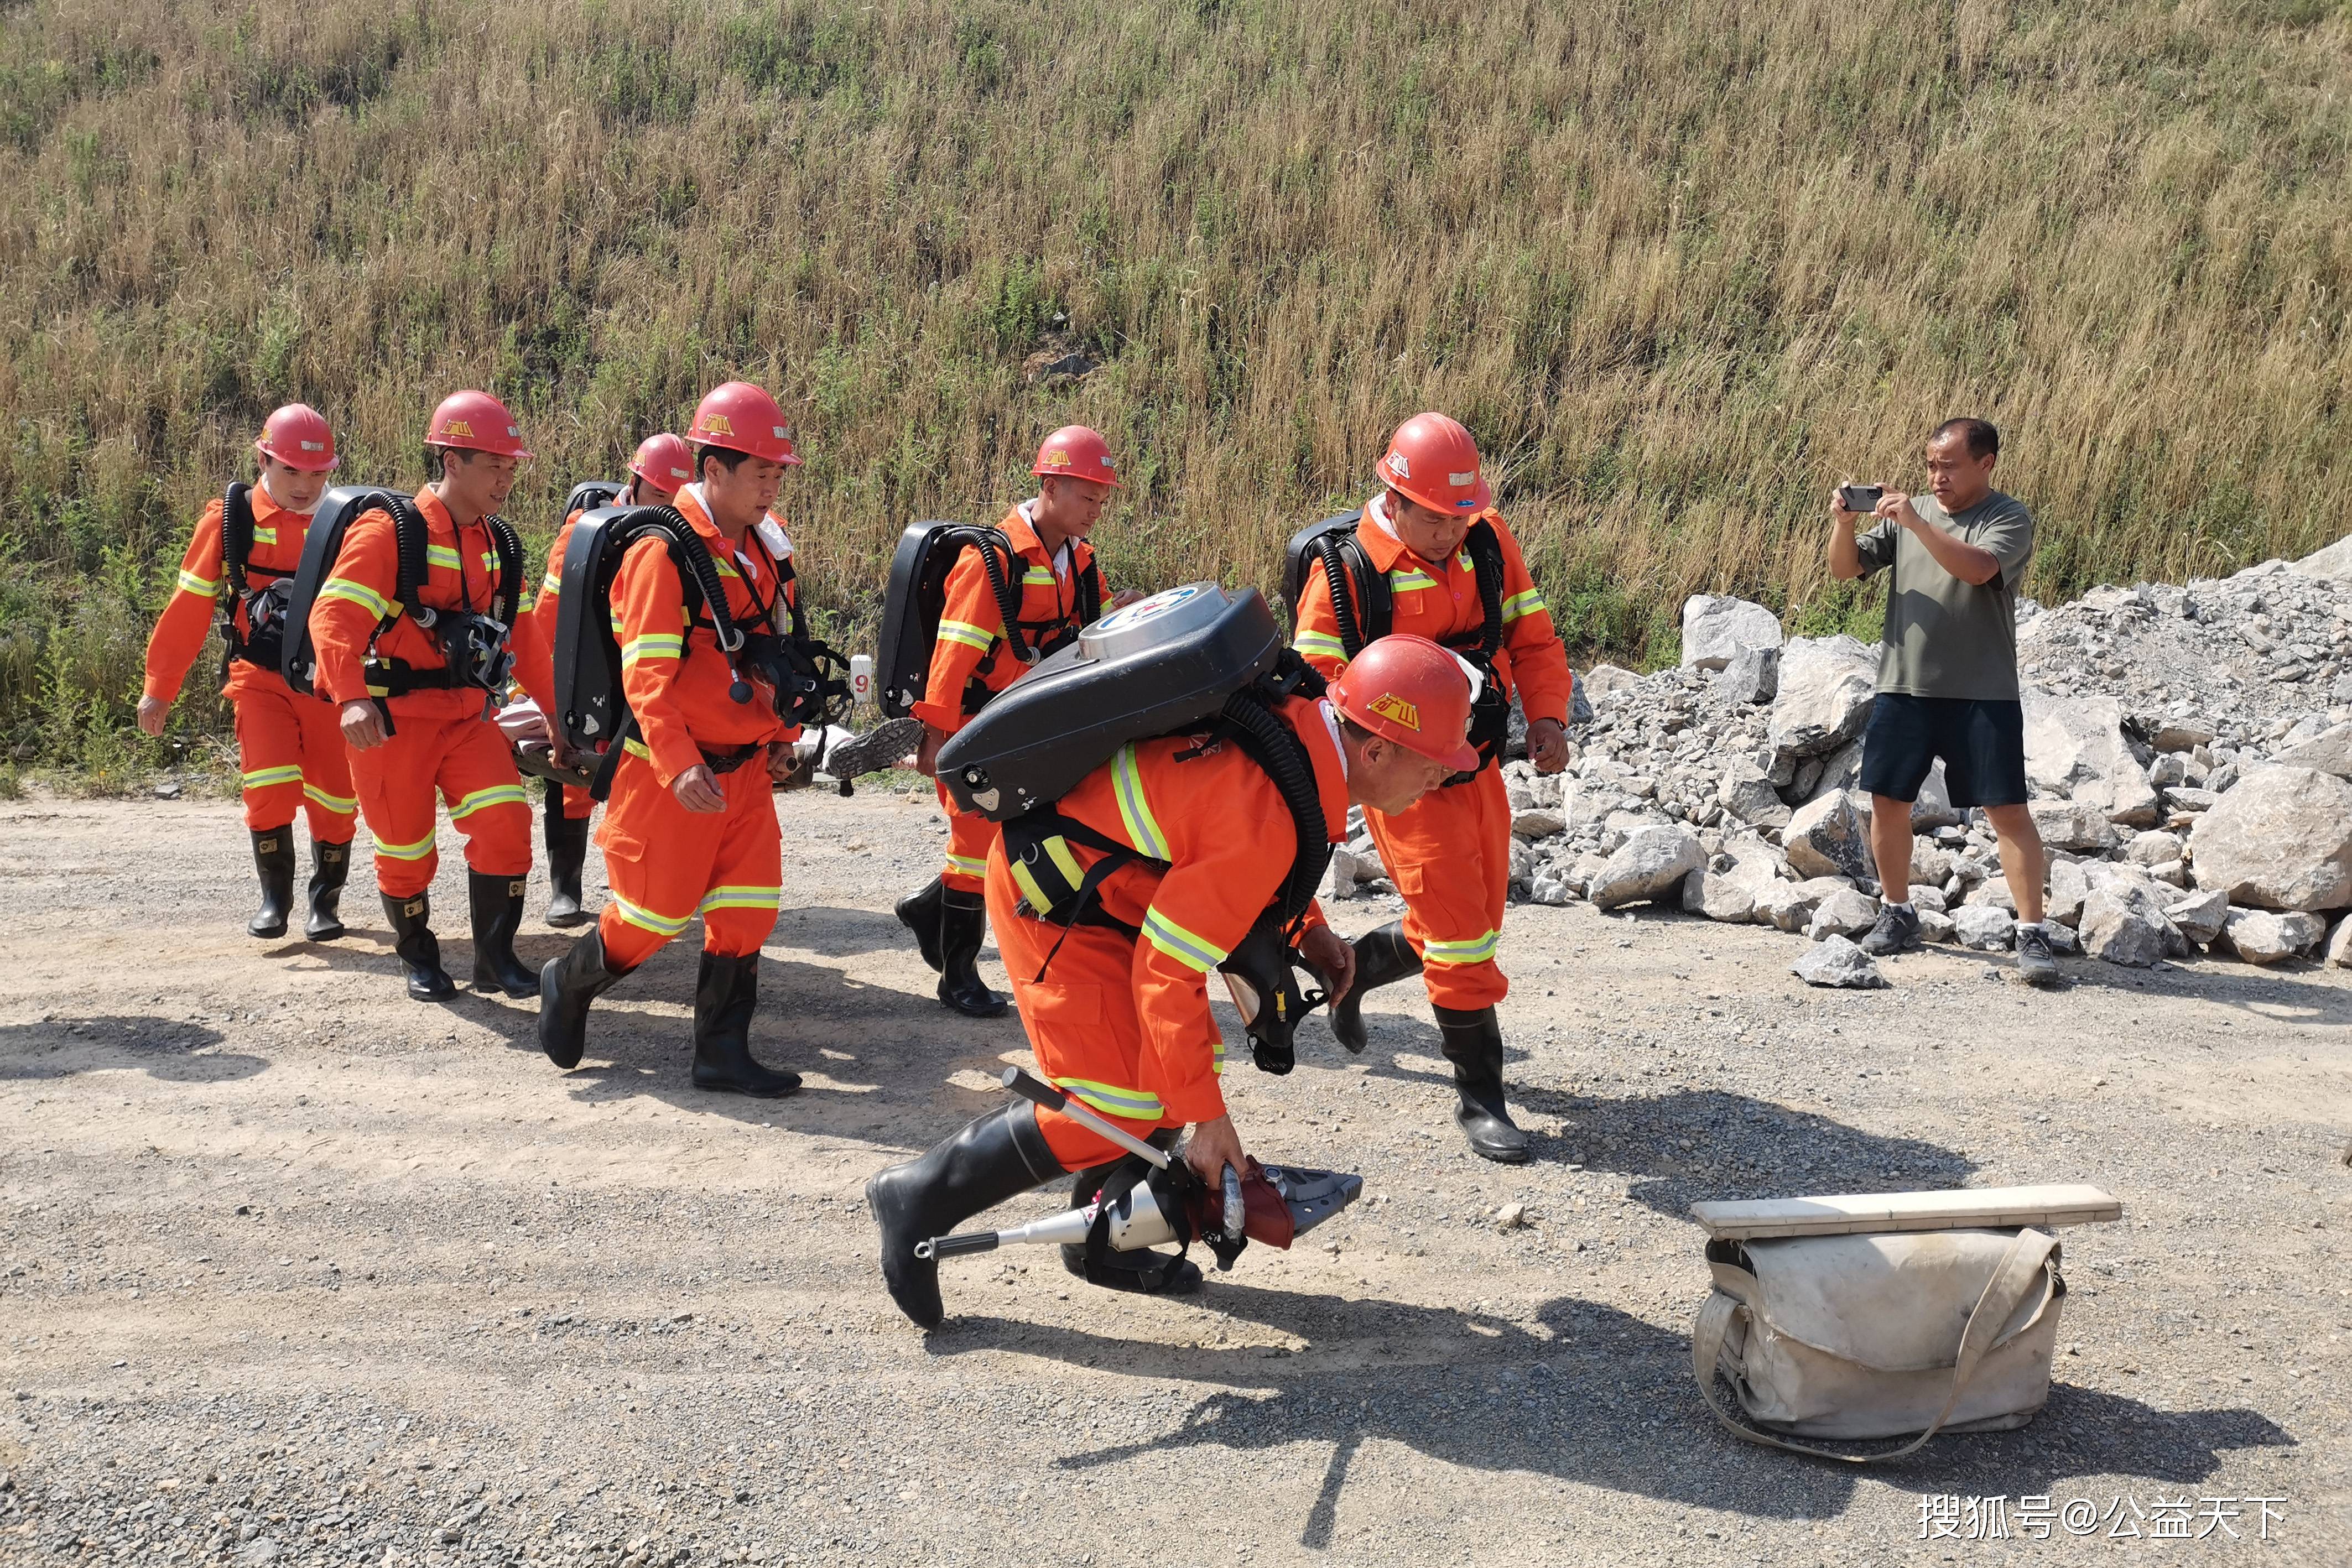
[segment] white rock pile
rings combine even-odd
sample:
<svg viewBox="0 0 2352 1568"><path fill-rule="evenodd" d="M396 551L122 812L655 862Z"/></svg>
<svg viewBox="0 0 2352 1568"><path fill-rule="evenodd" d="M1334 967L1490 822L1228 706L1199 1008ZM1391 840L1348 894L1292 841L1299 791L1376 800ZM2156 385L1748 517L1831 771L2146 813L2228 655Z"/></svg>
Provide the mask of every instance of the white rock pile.
<svg viewBox="0 0 2352 1568"><path fill-rule="evenodd" d="M2019 619L2032 810L2050 853L2046 910L2057 946L2140 967L2210 950L2263 965L2311 956L2352 967L2352 539L2297 563L2272 560L2221 580L2098 590L2057 610L2021 603ZM1581 676L1576 755L1566 775L1539 777L1523 759L1505 765L1514 819L1513 894L1542 904L1669 904L1714 921L1762 923L1824 943L1860 937L1877 917L1879 890L1867 846L1871 800L1855 787L1874 685L1877 650L1846 636L1788 640L1764 606L1702 595L1685 605L1682 665L1646 675L1603 664ZM1912 891L1927 939L1992 952L2012 946L2015 913L1989 824L1950 804L1938 767L1913 809ZM1366 836L1336 857L1327 893L1343 898L1384 883ZM1839 947L1811 967L1826 984L1871 985L1876 974Z"/></svg>

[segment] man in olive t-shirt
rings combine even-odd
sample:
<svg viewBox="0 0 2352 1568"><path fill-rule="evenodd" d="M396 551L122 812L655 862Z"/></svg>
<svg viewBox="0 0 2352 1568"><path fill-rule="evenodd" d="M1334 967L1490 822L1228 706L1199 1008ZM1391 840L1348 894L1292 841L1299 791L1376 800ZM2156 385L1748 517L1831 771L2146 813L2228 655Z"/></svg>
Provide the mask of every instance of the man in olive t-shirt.
<svg viewBox="0 0 2352 1568"><path fill-rule="evenodd" d="M2024 506L1990 486L1999 450L1998 432L1987 421L1961 418L1940 424L1927 444L1930 495L1885 491L1874 509L1875 526L1857 537L1842 493L1832 492L1829 563L1833 576L1847 580L1892 569L1877 692L1864 740L1860 785L1872 800L1871 841L1885 901L1878 922L1862 942L1865 951L1886 956L1917 945L1919 924L1908 890L1912 847L1910 808L1935 761L1942 759L1952 804L1982 808L1997 835L2005 879L2016 905L2020 975L2035 985L2055 982L2057 968L2042 923L2044 856L2027 799L2014 623L2015 588L2032 555L2033 523Z"/></svg>

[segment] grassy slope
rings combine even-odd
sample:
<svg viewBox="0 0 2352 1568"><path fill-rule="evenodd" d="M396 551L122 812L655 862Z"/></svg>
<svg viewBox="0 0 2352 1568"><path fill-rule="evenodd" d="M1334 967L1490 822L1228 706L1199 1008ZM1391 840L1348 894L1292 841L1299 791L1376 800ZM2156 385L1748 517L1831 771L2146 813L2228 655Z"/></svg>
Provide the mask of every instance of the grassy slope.
<svg viewBox="0 0 2352 1568"><path fill-rule="evenodd" d="M1948 412L1984 412L2011 433L2005 478L2045 520L2033 590L2056 596L2098 580L2211 570L2315 546L2345 527L2352 246L2352 6L2326 3L1811 0L1725 6L1575 3L812 4L317 0L300 8L43 0L0 16L0 742L113 768L144 627L194 511L232 469L268 406L300 395L343 426L350 476L414 477L422 412L442 390L487 382L517 406L541 455L511 512L542 538L562 491L739 372L785 392L810 459L786 494L822 604L868 620L890 540L910 517L994 513L1044 428L1078 418L1110 431L1133 481L1102 542L1121 580L1270 579L1278 542L1298 522L1357 496L1385 427L1423 405L1458 413L1499 460L1502 497L1573 640L1631 657L1667 653L1679 597L1703 587L1750 593L1820 626L1870 612L1822 582L1817 497L1837 473L1905 473L1918 433ZM1021 362L1047 342L1080 346L1103 365L1077 384L1027 384Z"/></svg>

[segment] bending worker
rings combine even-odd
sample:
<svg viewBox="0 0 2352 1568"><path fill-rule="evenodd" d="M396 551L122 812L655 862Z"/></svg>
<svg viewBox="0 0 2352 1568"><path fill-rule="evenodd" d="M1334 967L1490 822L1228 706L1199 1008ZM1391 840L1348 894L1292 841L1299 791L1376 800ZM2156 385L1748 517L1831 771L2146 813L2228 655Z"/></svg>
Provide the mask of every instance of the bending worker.
<svg viewBox="0 0 2352 1568"><path fill-rule="evenodd" d="M1244 1152L1220 1086L1224 1051L1207 998L1207 977L1277 897L1298 852L1297 823L1270 776L1234 745L1202 750L1195 737L1179 736L1127 746L1054 805L1057 814L1139 855L1099 882L1095 906L1107 920L1055 925L1031 912L1000 838L988 848L987 904L1040 1072L1128 1132L1168 1145L1190 1124L1186 1162L1214 1189L1228 1165L1244 1169ZM1398 813L1475 758L1466 742L1470 686L1460 662L1425 639L1396 636L1370 646L1323 699L1290 698L1276 712L1308 752L1331 842L1344 841L1349 803ZM983 1116L913 1162L887 1168L867 1183L866 1200L881 1228L883 1273L893 1299L911 1321L929 1329L942 1318L935 1262L915 1257L915 1244L1066 1172L1080 1172L1072 1202L1088 1202L1122 1157L1121 1149L1074 1122L1023 1100ZM1097 1284L1139 1292L1183 1292L1199 1287L1198 1268L1141 1252L1124 1269L1095 1270L1066 1250L1065 1263ZM1347 946L1310 908L1299 951L1344 993L1352 962ZM1104 857L1070 832L1065 851L1087 867Z"/></svg>
<svg viewBox="0 0 2352 1568"><path fill-rule="evenodd" d="M1040 476L1038 496L1013 507L998 526L1013 549L1020 576L1020 612L1015 629L1033 661L1063 648L1104 611L1104 587L1088 537L1118 484L1104 437L1088 427L1073 425L1056 431L1043 442L1031 473ZM981 553L968 549L950 574L923 700L911 708L926 727L916 766L931 774L938 750L965 722L1031 667L1013 653ZM999 835L996 822L961 810L944 784L934 784L950 826L944 871L924 889L897 903L897 916L916 935L924 961L941 975L938 998L951 1009L978 1019L1001 1016L1006 1004L981 977L975 966L985 933L983 886L989 847Z"/></svg>
<svg viewBox="0 0 2352 1568"><path fill-rule="evenodd" d="M590 1004L702 915L703 947L695 1000L692 1081L698 1088L774 1098L795 1092L800 1076L761 1065L748 1049L761 947L775 922L781 886L781 834L770 775L789 769L797 729L780 716L775 687L755 664L758 647L789 627L791 543L772 508L786 468L801 464L778 404L759 386L726 382L701 399L687 437L698 477L673 499L708 549L747 647L740 658L723 652L707 608L685 621L683 583L663 539L647 537L630 547L612 581L612 612L622 653L625 693L639 735L625 743L600 834L610 895L594 927L541 971L539 1034L545 1054L566 1071L581 1060Z"/></svg>
<svg viewBox="0 0 2352 1568"><path fill-rule="evenodd" d="M279 672L287 589L301 560L309 523L337 463L333 434L323 415L299 402L273 412L256 443L260 482L207 504L183 558L175 589L151 636L136 722L148 736L159 735L190 667L201 651L226 581L232 595L221 624L226 647L224 694L231 703L238 745L243 804L261 888L261 904L247 928L256 937L279 938L289 927L296 860L292 829L299 810L309 817L313 856L305 936L328 941L344 935L338 906L348 872L356 810L346 749L331 703L291 690ZM224 513L232 499L239 506L236 543L225 548ZM229 551L242 548L243 559L228 563Z"/></svg>
<svg viewBox="0 0 2352 1568"><path fill-rule="evenodd" d="M1369 607L1349 585L1350 622L1366 640L1389 631L1420 633L1482 664L1496 706L1517 686L1528 719L1528 754L1538 771L1556 774L1565 767L1572 680L1563 647L1511 531L1492 503L1475 445L1466 428L1443 414L1424 412L1399 426L1375 471L1384 488L1365 505L1354 537L1371 570L1383 579L1392 608L1386 625L1365 625ZM1503 1046L1496 1009L1508 988L1496 958L1508 887L1511 811L1500 771L1498 733L1475 765L1403 812L1368 805L1365 815L1382 864L1407 904L1405 919L1376 929L1356 941L1357 984L1331 1005L1332 1031L1351 1052L1367 1043L1359 1007L1369 990L1421 972L1458 1089L1457 1121L1476 1155L1517 1164L1529 1157L1525 1134L1510 1120L1503 1092ZM1335 678L1349 663L1326 569L1318 559L1300 595L1295 647L1320 670ZM1500 635L1486 648L1491 609ZM1482 591L1479 557L1485 557L1488 585Z"/></svg>
<svg viewBox="0 0 2352 1568"><path fill-rule="evenodd" d="M436 476L413 500L425 530L425 576L412 605L400 602L398 538L394 518L379 507L353 519L310 615L320 689L339 705L361 809L374 840L377 880L413 999L443 1001L457 995L431 925L428 891L437 868L436 790L466 841L477 987L519 997L533 994L537 981L512 951L530 864L530 810L505 735L487 715L487 699L505 687L504 629L490 618L503 569L490 520L506 501L526 452L506 405L486 392L462 391L445 398L433 413L425 444ZM415 616L419 608L435 613L429 629Z"/></svg>

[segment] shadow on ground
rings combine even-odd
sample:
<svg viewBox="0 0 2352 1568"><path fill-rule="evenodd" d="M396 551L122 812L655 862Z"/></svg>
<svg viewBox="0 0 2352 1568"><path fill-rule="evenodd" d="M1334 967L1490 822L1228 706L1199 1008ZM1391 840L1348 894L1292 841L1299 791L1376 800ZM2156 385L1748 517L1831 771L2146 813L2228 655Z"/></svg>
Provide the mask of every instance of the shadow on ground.
<svg viewBox="0 0 2352 1568"><path fill-rule="evenodd" d="M209 1051L225 1038L215 1029L164 1018L138 1016L107 1016L0 1026L0 1080L27 1081L63 1078L91 1071L135 1068L164 1082L206 1082L251 1077L268 1068L268 1059L245 1053Z"/></svg>

